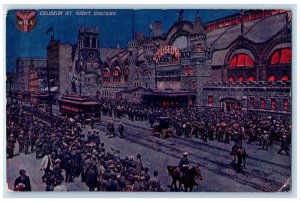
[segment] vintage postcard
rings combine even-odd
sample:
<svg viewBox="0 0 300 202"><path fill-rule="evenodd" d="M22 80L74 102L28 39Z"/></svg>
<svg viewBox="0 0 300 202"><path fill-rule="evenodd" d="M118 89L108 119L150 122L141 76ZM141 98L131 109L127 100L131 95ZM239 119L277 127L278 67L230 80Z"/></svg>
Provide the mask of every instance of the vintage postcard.
<svg viewBox="0 0 300 202"><path fill-rule="evenodd" d="M68 191L117 192L285 192L291 191L292 121L291 85L292 81L292 14L290 10L276 9L250 10L242 9L203 9L197 10L161 9L40 9L8 10L6 17L6 190L10 192L64 192Z"/></svg>

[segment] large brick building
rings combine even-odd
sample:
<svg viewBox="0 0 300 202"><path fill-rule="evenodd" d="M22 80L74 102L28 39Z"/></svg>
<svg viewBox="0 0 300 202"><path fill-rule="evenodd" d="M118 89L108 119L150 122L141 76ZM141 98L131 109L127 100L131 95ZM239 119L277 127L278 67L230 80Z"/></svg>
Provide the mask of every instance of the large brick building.
<svg viewBox="0 0 300 202"><path fill-rule="evenodd" d="M225 110L238 109L268 112L289 113L291 109L291 32L290 12L282 10L248 10L236 15L229 16L219 20L202 25L199 13L195 16L194 22L184 20L183 11L179 16L178 21L171 26L165 35L162 31L162 22L155 22L152 37L145 39L140 33L136 39L128 42L128 49L116 51L114 55L103 60L97 58L92 69L95 75L91 83L93 87L85 89L88 94L95 95L96 90L99 97L125 99L130 102L141 102L163 106L179 106L186 105L220 107ZM84 35L80 29L77 53L73 62L73 70L85 68L85 76L88 72L89 66L87 62L89 53L80 40ZM73 80L69 83L74 92L78 92L78 74L72 73ZM95 42L94 50L97 57L99 54L97 49L99 44ZM98 32L94 36L97 42Z"/></svg>

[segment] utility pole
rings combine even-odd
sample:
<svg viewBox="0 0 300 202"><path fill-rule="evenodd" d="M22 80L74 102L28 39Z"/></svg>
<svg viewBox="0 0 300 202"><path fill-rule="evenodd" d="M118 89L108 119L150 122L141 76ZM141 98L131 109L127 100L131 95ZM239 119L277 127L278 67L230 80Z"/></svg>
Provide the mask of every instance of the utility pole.
<svg viewBox="0 0 300 202"><path fill-rule="evenodd" d="M48 92L48 102L50 113L51 121L50 119L51 127L52 129L52 117L53 119L52 108L51 96L50 85L50 75L49 66L48 57L47 60L47 76Z"/></svg>

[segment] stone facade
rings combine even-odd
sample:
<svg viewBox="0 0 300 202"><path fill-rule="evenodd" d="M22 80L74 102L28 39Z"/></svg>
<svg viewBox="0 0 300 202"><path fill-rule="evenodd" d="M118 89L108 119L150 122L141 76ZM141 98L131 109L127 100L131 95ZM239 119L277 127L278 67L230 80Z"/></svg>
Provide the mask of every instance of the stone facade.
<svg viewBox="0 0 300 202"><path fill-rule="evenodd" d="M232 16L202 25L199 13L197 13L194 22L185 21L182 15L170 28L166 34L162 34L162 22L157 22L154 27L154 33L149 33L150 38L139 37L134 40L129 41L127 49L121 51L118 46L113 55L107 53L105 57L98 58L99 52L99 43L92 48L86 46L87 38L98 41L98 32L94 29L80 28L77 47L73 59L72 71L70 71L69 91L78 93L79 86L86 95L117 99L121 98L130 101L148 102L144 99L157 99L156 104L172 106L178 102L185 105L220 107L226 110L237 109L279 113L291 113L291 25L286 16L288 11L280 10L254 10L245 12L242 27L240 15ZM91 63L89 55L90 50L97 56ZM181 55L176 56L178 49Z"/></svg>
<svg viewBox="0 0 300 202"><path fill-rule="evenodd" d="M100 55L99 30L98 27L93 28L89 27L85 26L81 26L79 30L78 41L75 48L75 52L72 59L72 63L71 68L69 72L70 77L69 78L69 94L76 94L90 96L95 96L97 91L100 89L101 78L100 80L101 73L100 66L101 62Z"/></svg>

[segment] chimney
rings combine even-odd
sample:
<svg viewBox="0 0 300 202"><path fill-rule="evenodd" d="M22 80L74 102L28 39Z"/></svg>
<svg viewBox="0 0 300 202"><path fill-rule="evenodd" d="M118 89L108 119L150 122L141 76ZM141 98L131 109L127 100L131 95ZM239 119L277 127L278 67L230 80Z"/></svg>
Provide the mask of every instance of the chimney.
<svg viewBox="0 0 300 202"><path fill-rule="evenodd" d="M159 36L163 35L162 34L162 22L160 21L155 21L153 33L154 37Z"/></svg>
<svg viewBox="0 0 300 202"><path fill-rule="evenodd" d="M135 34L135 38L137 41L141 41L144 40L144 33L142 32L136 32Z"/></svg>

